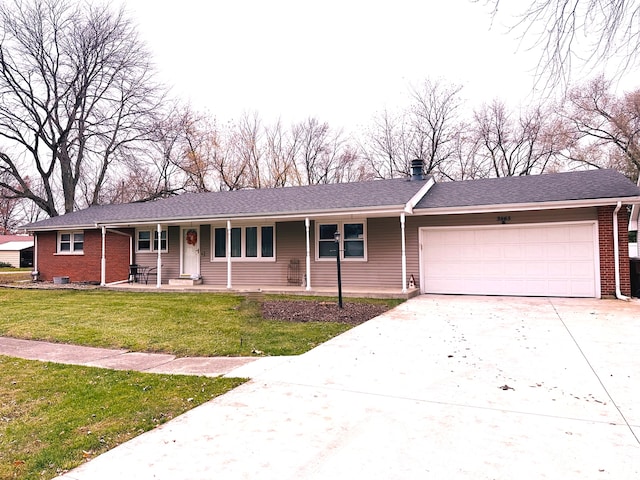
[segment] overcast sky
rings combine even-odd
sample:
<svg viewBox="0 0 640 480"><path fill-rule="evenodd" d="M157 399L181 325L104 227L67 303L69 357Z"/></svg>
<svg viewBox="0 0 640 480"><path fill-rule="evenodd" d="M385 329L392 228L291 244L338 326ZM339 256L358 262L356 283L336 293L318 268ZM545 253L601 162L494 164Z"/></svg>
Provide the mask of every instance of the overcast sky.
<svg viewBox="0 0 640 480"><path fill-rule="evenodd" d="M393 110L405 104L409 85L416 84L427 78L441 78L463 86L462 95L472 106L498 97L512 104L530 102L533 83L532 73L537 61L536 54L518 46L517 38L507 33L505 25L491 22L487 7L467 0L326 0L322 2L297 0L122 0L152 52L162 79L173 86L173 93L191 102L193 107L207 110L222 120L237 118L244 112L257 111L266 122L280 117L286 122L301 120L311 116L352 130L368 123L376 111L386 108Z"/></svg>

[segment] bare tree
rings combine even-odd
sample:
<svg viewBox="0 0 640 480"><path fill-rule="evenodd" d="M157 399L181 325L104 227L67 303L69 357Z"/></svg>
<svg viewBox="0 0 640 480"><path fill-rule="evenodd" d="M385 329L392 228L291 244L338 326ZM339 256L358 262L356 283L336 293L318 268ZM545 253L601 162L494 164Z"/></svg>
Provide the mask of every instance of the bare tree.
<svg viewBox="0 0 640 480"><path fill-rule="evenodd" d="M381 113L375 116L371 127L366 132L364 141L360 149L377 179L394 178L407 176L410 171L409 165L413 157L410 148L410 136L405 114L399 115L393 115L386 109Z"/></svg>
<svg viewBox="0 0 640 480"><path fill-rule="evenodd" d="M529 42L531 46L540 47L542 51L537 67L538 77L546 82L546 87L560 82L568 86L574 60L587 70L614 62L619 75L626 71L631 72L640 57L640 0L613 0L607 1L585 0L530 0L529 5L519 15L512 29L521 35L522 40ZM501 0L473 0L492 5L494 18L501 5Z"/></svg>
<svg viewBox="0 0 640 480"><path fill-rule="evenodd" d="M495 177L529 175L543 173L549 165L554 161L562 146L561 142L554 129L546 127L551 116L540 107L520 113L515 120L502 102L496 100L489 105L485 105L474 113L475 123L475 129L479 145L478 154L484 163L485 172L481 176L491 176Z"/></svg>
<svg viewBox="0 0 640 480"><path fill-rule="evenodd" d="M153 82L149 55L138 38L134 27L121 10L113 14L108 7L60 0L15 0L0 5L0 27L3 33L0 48L0 136L4 141L4 148L0 153L0 170L10 176L16 183L0 183L16 196L33 200L49 217L72 211L79 203L94 204L101 202L101 190L107 181L113 164L121 159L131 145L147 135L149 114L157 108L159 91ZM26 181L27 174L36 177L43 190L35 192Z"/></svg>
<svg viewBox="0 0 640 480"><path fill-rule="evenodd" d="M640 171L640 89L617 96L611 93L611 83L601 75L585 85L574 88L569 92L563 108L564 124L568 141L567 156L572 162L598 168L616 168L637 182Z"/></svg>
<svg viewBox="0 0 640 480"><path fill-rule="evenodd" d="M315 118L309 118L292 126L292 135L299 139L300 146L296 162L298 175L295 183L299 185L308 185L332 183L338 183L341 179L340 171L342 167L341 162L347 146L346 139L342 130L334 130L325 122L321 122Z"/></svg>
<svg viewBox="0 0 640 480"><path fill-rule="evenodd" d="M295 129L287 130L284 129L279 119L274 125L265 127L266 151L263 177L270 187L283 187L292 184L298 177L296 169L296 159L301 147L301 136L296 134L301 131Z"/></svg>
<svg viewBox="0 0 640 480"><path fill-rule="evenodd" d="M7 235L13 233L18 224L17 209L19 200L4 188L0 187L0 235Z"/></svg>
<svg viewBox="0 0 640 480"><path fill-rule="evenodd" d="M459 94L462 88L461 86L450 84L440 80L435 80L426 79L422 85L411 89L411 95L413 103L410 110L412 119L411 124L413 128L413 158L423 159L425 173L434 173L440 170L446 170L445 163L455 154L456 139L459 129L456 118L456 114L460 104Z"/></svg>
<svg viewBox="0 0 640 480"><path fill-rule="evenodd" d="M481 140L473 131L471 125L462 123L454 141L454 152L447 163L446 168L439 171L439 176L444 179L458 181L480 178L486 178L490 173L483 162L479 153L481 146Z"/></svg>
<svg viewBox="0 0 640 480"><path fill-rule="evenodd" d="M390 178L406 176L410 173L410 164L413 159L421 159L424 163L424 173L447 177L447 165L456 154L457 140L460 129L458 114L460 103L459 93L462 87L437 80L426 79L422 84L410 89L410 105L401 113L393 114L385 110L374 118L372 126L366 133L362 148L363 154L378 178Z"/></svg>

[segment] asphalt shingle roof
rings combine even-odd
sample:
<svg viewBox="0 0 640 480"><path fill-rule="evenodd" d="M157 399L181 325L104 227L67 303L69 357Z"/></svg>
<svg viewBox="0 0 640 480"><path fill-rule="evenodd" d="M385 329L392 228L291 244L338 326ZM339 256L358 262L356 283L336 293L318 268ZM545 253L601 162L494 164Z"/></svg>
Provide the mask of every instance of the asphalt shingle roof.
<svg viewBox="0 0 640 480"><path fill-rule="evenodd" d="M427 180L392 179L366 182L221 192L187 194L150 202L97 206L27 225L27 229L71 228L113 223L163 222L182 220L263 216L302 215L343 210L351 210L401 208L424 186ZM415 207L416 211L438 208L541 203L545 202L634 197L640 196L640 189L615 170L590 170L564 173L436 183Z"/></svg>
<svg viewBox="0 0 640 480"><path fill-rule="evenodd" d="M96 224L134 222L141 221L160 222L179 219L245 216L294 215L335 210L397 207L402 207L425 185L426 181L411 181L407 179L392 179L356 183L328 184L308 186L186 194L150 202L96 206L75 212L48 219L26 226L27 229L56 228L66 228Z"/></svg>
<svg viewBox="0 0 640 480"><path fill-rule="evenodd" d="M640 195L640 189L616 170L602 169L530 176L509 177L438 183L431 188L415 208L419 209L518 204L564 201L632 197Z"/></svg>

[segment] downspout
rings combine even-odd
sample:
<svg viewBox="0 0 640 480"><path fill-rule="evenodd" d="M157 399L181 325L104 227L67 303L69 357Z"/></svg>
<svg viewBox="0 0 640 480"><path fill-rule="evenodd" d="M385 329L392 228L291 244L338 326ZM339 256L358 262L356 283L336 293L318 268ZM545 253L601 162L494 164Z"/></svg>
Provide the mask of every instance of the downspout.
<svg viewBox="0 0 640 480"><path fill-rule="evenodd" d="M162 228L161 224L157 224L157 233L158 237L157 250L157 260L156 271L157 275L156 277L157 281L156 284L156 288L161 288L162 281L161 274L161 269L162 265L161 258L161 243L162 237L161 239ZM168 229L167 232L167 242L169 241L168 236Z"/></svg>
<svg viewBox="0 0 640 480"><path fill-rule="evenodd" d="M407 284L406 279L407 275L406 258L406 250L405 227L405 213L400 214L401 232L401 251L402 273L402 293L407 293Z"/></svg>
<svg viewBox="0 0 640 480"><path fill-rule="evenodd" d="M231 231L232 233L231 225L231 221L227 219L227 239L226 244L227 266L227 289L232 289L232 273L231 250Z"/></svg>
<svg viewBox="0 0 640 480"><path fill-rule="evenodd" d="M106 227L102 225L101 230L102 235L101 242L101 281L100 286L106 286Z"/></svg>
<svg viewBox="0 0 640 480"><path fill-rule="evenodd" d="M620 284L619 247L618 240L619 242L618 225L618 213L622 206L622 202L619 200L613 214L613 230L614 252L614 261L615 283L615 290L616 298L627 301L631 299L630 298L622 294Z"/></svg>
<svg viewBox="0 0 640 480"><path fill-rule="evenodd" d="M309 291L311 290L311 282L310 277L311 273L310 254L310 221L308 217L305 220L306 242L306 290Z"/></svg>

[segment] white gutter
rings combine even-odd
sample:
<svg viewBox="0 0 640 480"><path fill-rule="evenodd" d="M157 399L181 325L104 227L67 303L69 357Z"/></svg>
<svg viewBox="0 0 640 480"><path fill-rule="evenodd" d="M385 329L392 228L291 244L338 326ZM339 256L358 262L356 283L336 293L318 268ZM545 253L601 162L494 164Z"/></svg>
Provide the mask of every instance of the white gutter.
<svg viewBox="0 0 640 480"><path fill-rule="evenodd" d="M459 206L428 208L419 209L414 212L414 215L434 215L489 213L512 211L526 211L552 209L595 207L613 205L622 202L626 204L640 203L640 196L632 197L621 197L601 199L572 200L563 201L503 204Z"/></svg>
<svg viewBox="0 0 640 480"><path fill-rule="evenodd" d="M419 191L406 203L404 208L404 212L408 214L413 214L413 209L417 204L431 188L436 182L432 176Z"/></svg>
<svg viewBox="0 0 640 480"><path fill-rule="evenodd" d="M259 214L228 216L217 216L165 218L152 220L140 219L134 219L117 222L98 223L91 225L84 225L57 227L53 226L30 230L34 232L56 230L79 230L93 228L98 228L103 225L109 228L131 228L145 226L156 225L159 221L165 224L178 225L187 225L198 222L207 223L222 223L232 220L236 222L250 222L271 220L276 221L280 220L284 221L303 220L308 217L319 218L346 218L381 217L393 217L404 211L407 205L395 205L388 208L380 208L374 207L370 209L362 208L354 210L348 208L329 211L323 211L319 213L310 212L285 214Z"/></svg>
<svg viewBox="0 0 640 480"><path fill-rule="evenodd" d="M613 231L614 253L615 286L616 298L627 301L631 299L621 293L620 284L619 248L618 239L619 236L618 231L618 219L617 215L622 206L622 202L618 201L613 213Z"/></svg>

